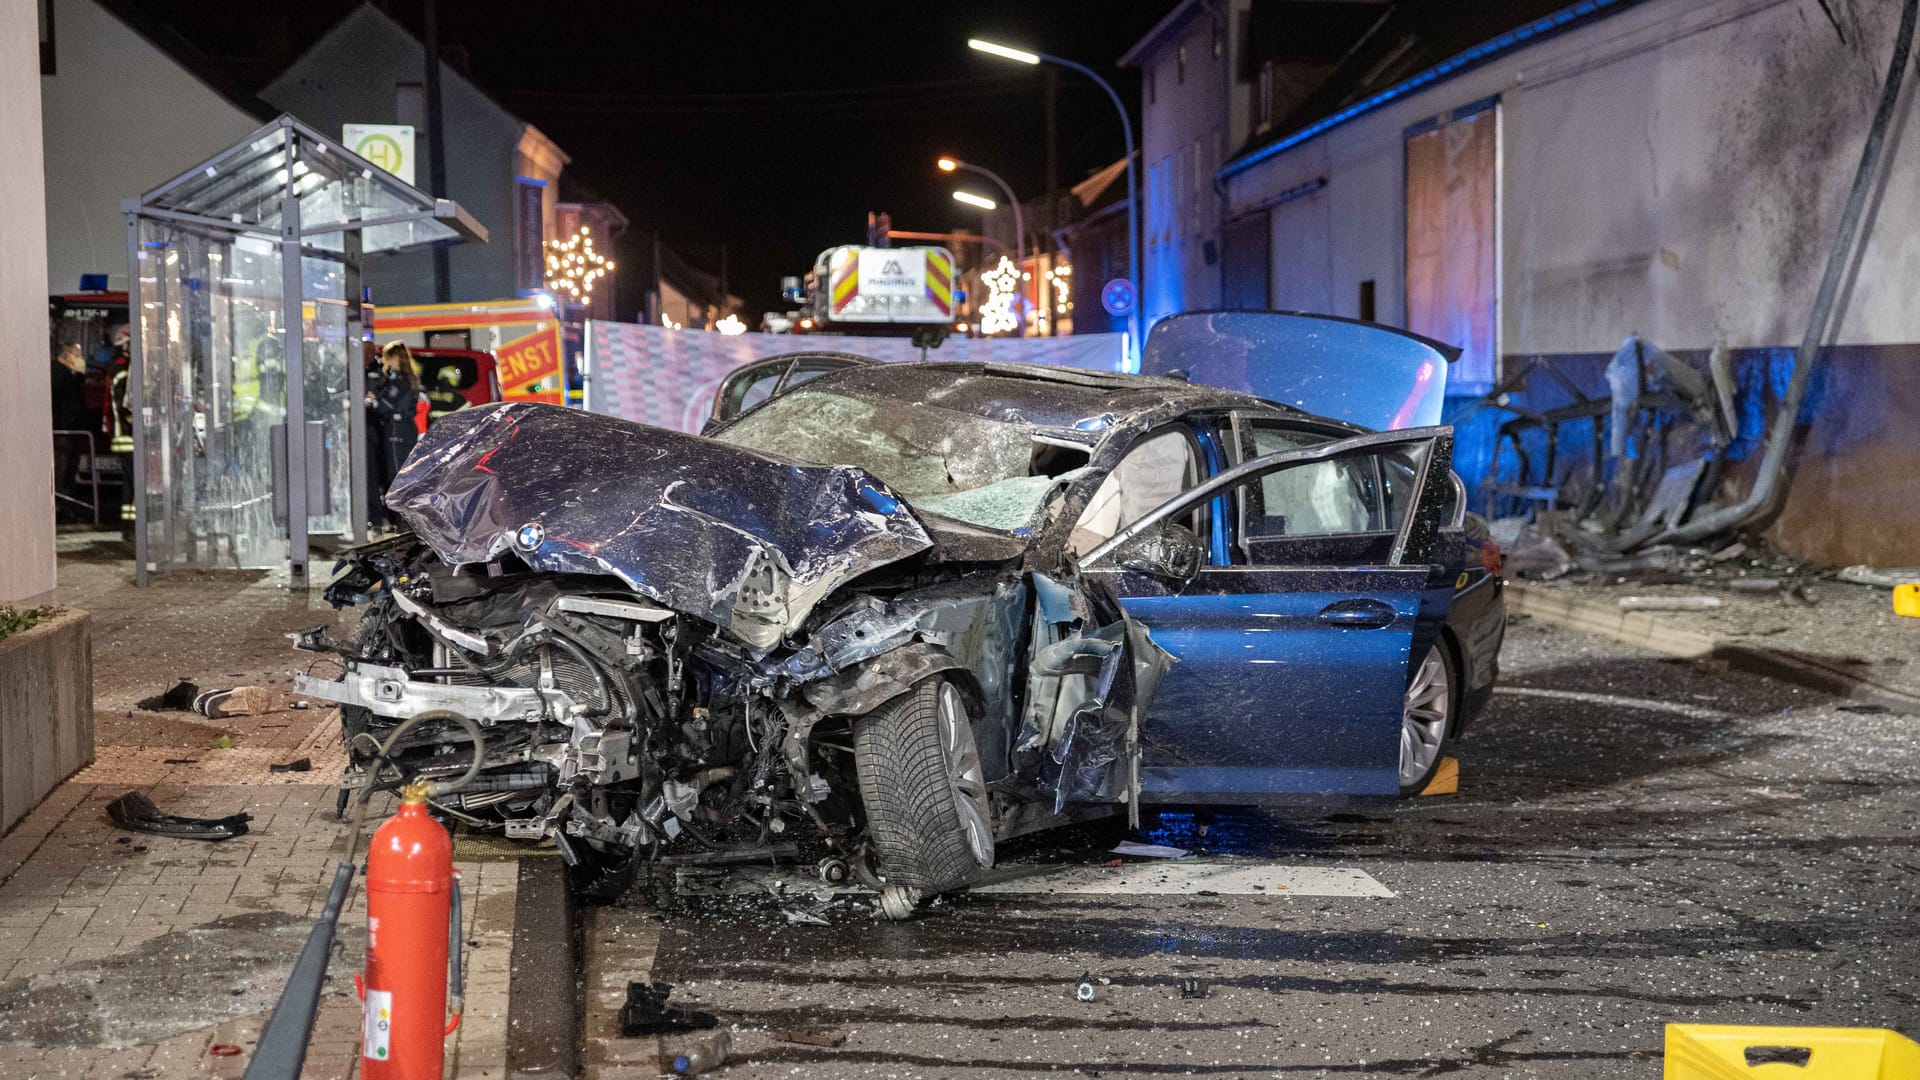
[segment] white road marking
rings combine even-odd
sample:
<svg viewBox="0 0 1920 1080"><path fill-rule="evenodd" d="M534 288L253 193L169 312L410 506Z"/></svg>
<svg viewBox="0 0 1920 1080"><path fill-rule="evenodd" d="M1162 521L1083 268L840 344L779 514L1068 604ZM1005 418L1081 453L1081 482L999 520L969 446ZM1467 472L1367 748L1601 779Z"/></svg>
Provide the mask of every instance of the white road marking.
<svg viewBox="0 0 1920 1080"><path fill-rule="evenodd" d="M1533 697L1677 714L1696 719L1727 719L1730 715L1721 711L1683 702L1643 698L1596 692L1500 685L1495 687L1494 693L1499 695Z"/></svg>
<svg viewBox="0 0 1920 1080"><path fill-rule="evenodd" d="M1131 864L1116 868L1080 866L1033 874L972 887L976 893L1027 894L1191 895L1204 891L1224 895L1339 897L1395 897L1394 893L1363 870L1353 868L1299 867L1243 862L1183 861Z"/></svg>

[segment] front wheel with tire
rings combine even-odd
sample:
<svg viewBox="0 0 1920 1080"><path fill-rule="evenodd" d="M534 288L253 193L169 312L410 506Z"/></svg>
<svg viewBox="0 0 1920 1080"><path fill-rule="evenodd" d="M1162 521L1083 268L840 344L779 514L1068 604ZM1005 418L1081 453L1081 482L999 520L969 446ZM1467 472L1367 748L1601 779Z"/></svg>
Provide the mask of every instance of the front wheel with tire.
<svg viewBox="0 0 1920 1080"><path fill-rule="evenodd" d="M855 721L853 731L856 769L871 844L886 884L928 895L959 888L993 865L994 851L988 796L966 699L957 684L938 674L921 681L910 690Z"/></svg>
<svg viewBox="0 0 1920 1080"><path fill-rule="evenodd" d="M1428 785L1443 759L1454 717L1456 669L1452 654L1444 643L1435 641L1411 674L1404 701L1400 749L1399 781L1402 796L1417 795Z"/></svg>

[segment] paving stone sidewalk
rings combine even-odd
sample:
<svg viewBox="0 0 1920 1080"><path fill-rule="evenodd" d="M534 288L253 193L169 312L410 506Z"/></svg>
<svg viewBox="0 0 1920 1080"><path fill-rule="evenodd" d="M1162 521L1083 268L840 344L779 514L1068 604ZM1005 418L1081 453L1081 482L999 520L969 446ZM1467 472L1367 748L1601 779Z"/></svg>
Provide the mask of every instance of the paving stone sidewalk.
<svg viewBox="0 0 1920 1080"><path fill-rule="evenodd" d="M321 708L294 709L290 675L314 660L291 651L286 633L318 624L346 634L353 617L271 575L245 571L160 575L148 589L135 589L127 551L114 533L62 533L59 602L89 611L93 617L97 758L0 840L0 1077L126 1080L239 1076L323 904L348 826L334 820L337 782L345 763L335 717ZM449 1078L500 1080L505 1074L509 966L520 849L494 850L462 842L455 847L465 897L467 1007L461 1028L447 1041ZM309 1080L351 1077L357 1072L360 1010L352 979L364 964L365 894L356 875L303 1074ZM145 792L164 812L189 816L253 815L249 835L216 844L118 831L105 816L106 804L131 789ZM137 703L184 677L204 688L257 684L270 690L270 711L216 722L187 713L142 711ZM309 771L274 773L270 769L305 757Z"/></svg>
<svg viewBox="0 0 1920 1080"><path fill-rule="evenodd" d="M64 785L0 842L0 1076L162 1080L177 1077L238 1077L325 898L348 826L333 818L338 762L317 755L312 773L269 774L265 762L287 758L287 750L197 752L195 765L165 764L179 750L104 748L101 760ZM448 1043L448 1077L476 1080L504 1077L507 992L518 863L506 859L459 862L466 904L467 1010L462 1027ZM357 876L303 1074L312 1080L352 1077L357 1071L360 1011L351 980L363 959L365 898ZM105 805L129 789L142 790L169 814L216 817L242 811L254 816L249 835L216 844L121 832L106 817Z"/></svg>

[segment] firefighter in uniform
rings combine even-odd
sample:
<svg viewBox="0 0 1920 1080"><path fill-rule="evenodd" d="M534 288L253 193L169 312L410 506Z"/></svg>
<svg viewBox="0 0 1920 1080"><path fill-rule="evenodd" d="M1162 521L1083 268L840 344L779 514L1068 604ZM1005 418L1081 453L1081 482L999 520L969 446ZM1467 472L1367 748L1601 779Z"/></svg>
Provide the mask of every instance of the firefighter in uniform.
<svg viewBox="0 0 1920 1080"><path fill-rule="evenodd" d="M466 408L470 403L461 392L458 385L461 377L460 369L452 363L439 368L434 386L426 391L426 395L430 404L429 423L451 412Z"/></svg>

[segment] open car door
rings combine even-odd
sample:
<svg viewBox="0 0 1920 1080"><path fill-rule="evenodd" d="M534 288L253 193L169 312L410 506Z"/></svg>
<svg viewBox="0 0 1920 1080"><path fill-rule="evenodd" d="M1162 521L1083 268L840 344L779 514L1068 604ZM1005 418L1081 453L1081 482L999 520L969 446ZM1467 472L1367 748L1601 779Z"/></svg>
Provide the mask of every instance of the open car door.
<svg viewBox="0 0 1920 1080"><path fill-rule="evenodd" d="M1446 616L1450 592L1436 560L1438 534L1450 495L1451 428L1437 427L1356 436L1254 457L1167 501L1085 555L1080 570L1091 591L1103 592L1177 661L1161 680L1141 723L1141 799L1151 802L1282 803L1334 796L1398 796L1399 738L1413 642L1430 639ZM1230 553L1225 564L1199 540L1217 513L1229 514Z"/></svg>
<svg viewBox="0 0 1920 1080"><path fill-rule="evenodd" d="M717 389L712 411L702 434L767 400L829 371L878 362L870 358L848 353L826 352L801 352L783 354L746 364L728 374Z"/></svg>

